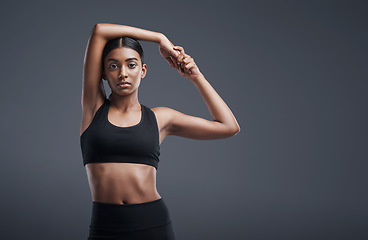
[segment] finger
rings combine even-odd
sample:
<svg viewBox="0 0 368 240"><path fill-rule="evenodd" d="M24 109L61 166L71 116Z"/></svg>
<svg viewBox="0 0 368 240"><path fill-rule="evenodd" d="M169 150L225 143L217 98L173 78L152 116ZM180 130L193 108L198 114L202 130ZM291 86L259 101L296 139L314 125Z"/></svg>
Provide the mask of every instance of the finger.
<svg viewBox="0 0 368 240"><path fill-rule="evenodd" d="M184 57L184 55L180 53L177 59L178 64L182 64L181 63Z"/></svg>
<svg viewBox="0 0 368 240"><path fill-rule="evenodd" d="M174 49L178 50L182 53L185 53L184 48L180 46L174 46Z"/></svg>
<svg viewBox="0 0 368 240"><path fill-rule="evenodd" d="M189 55L185 55L182 61L183 62L186 64L193 60Z"/></svg>
<svg viewBox="0 0 368 240"><path fill-rule="evenodd" d="M178 65L177 70L179 73L183 73L185 71L179 66Z"/></svg>
<svg viewBox="0 0 368 240"><path fill-rule="evenodd" d="M195 65L195 63L193 62L188 63L185 67L184 66L185 72L189 73L193 72L191 70Z"/></svg>
<svg viewBox="0 0 368 240"><path fill-rule="evenodd" d="M174 46L170 51L170 54L176 58L179 56L180 52L181 51L179 51L175 49L174 50Z"/></svg>
<svg viewBox="0 0 368 240"><path fill-rule="evenodd" d="M173 62L175 68L178 68L177 59L175 57L171 56L171 58Z"/></svg>
<svg viewBox="0 0 368 240"><path fill-rule="evenodd" d="M166 60L173 69L175 66L171 58L169 57L164 58L166 59Z"/></svg>
<svg viewBox="0 0 368 240"><path fill-rule="evenodd" d="M180 64L176 62L175 61L176 67L176 68L179 72L183 72L181 71L182 67L181 69L181 64Z"/></svg>
<svg viewBox="0 0 368 240"><path fill-rule="evenodd" d="M188 59L191 59L191 56L185 53L181 52L182 53L178 56L182 56L181 59L182 63L184 60L188 61Z"/></svg>
<svg viewBox="0 0 368 240"><path fill-rule="evenodd" d="M177 45L177 46L172 47L174 48L181 51L182 50L184 49L182 47Z"/></svg>
<svg viewBox="0 0 368 240"><path fill-rule="evenodd" d="M185 65L190 62L194 60L193 59L189 57L185 57L190 55L187 55L183 56L183 57L180 62L180 66L183 68L185 68Z"/></svg>
<svg viewBox="0 0 368 240"><path fill-rule="evenodd" d="M184 53L182 51L178 58L180 63L183 63L185 59L188 59L188 56L190 56Z"/></svg>
<svg viewBox="0 0 368 240"><path fill-rule="evenodd" d="M170 56L175 66L176 69L178 65L178 62L177 57L174 56Z"/></svg>
<svg viewBox="0 0 368 240"><path fill-rule="evenodd" d="M184 73L185 71L184 67L182 66L180 65L182 64L179 64L177 69L178 69L179 72Z"/></svg>
<svg viewBox="0 0 368 240"><path fill-rule="evenodd" d="M184 57L186 56L184 56L181 58L180 65L183 69L185 66L185 64L189 63L187 62L191 60L187 58Z"/></svg>
<svg viewBox="0 0 368 240"><path fill-rule="evenodd" d="M186 63L184 62L184 58L180 64L181 68L185 68Z"/></svg>
<svg viewBox="0 0 368 240"><path fill-rule="evenodd" d="M195 62L193 61L189 62L189 63L185 65L185 69L189 69L188 70L195 66Z"/></svg>

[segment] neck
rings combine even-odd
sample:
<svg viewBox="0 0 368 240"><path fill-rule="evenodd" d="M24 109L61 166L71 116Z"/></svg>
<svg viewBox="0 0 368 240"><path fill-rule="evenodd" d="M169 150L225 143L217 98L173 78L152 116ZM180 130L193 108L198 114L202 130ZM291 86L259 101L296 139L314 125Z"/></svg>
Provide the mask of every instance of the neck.
<svg viewBox="0 0 368 240"><path fill-rule="evenodd" d="M132 110L140 110L140 105L136 92L130 95L124 96L117 95L113 93L109 96L109 98L111 105L115 107L117 109L122 112L124 112Z"/></svg>

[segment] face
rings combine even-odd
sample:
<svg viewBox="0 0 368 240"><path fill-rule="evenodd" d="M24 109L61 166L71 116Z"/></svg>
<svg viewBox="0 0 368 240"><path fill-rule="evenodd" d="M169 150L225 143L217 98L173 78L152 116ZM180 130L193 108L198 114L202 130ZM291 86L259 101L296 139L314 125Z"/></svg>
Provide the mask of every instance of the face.
<svg viewBox="0 0 368 240"><path fill-rule="evenodd" d="M104 60L104 70L102 76L108 83L112 92L118 95L127 95L132 93L136 91L140 84L141 78L144 78L146 74L147 68L146 64L142 65L140 56L138 52L130 48L124 47L111 50ZM128 85L119 86L118 84L122 82L128 82Z"/></svg>

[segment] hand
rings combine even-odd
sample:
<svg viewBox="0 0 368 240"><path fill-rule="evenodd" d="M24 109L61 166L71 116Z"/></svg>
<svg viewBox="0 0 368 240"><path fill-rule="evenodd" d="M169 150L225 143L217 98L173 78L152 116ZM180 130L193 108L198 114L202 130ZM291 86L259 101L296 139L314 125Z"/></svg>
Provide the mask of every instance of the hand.
<svg viewBox="0 0 368 240"><path fill-rule="evenodd" d="M183 48L179 46L174 46L174 50L178 51L179 53L178 57L177 58L173 58L175 66L178 71L180 75L191 80L192 80L202 75L202 74L191 56L185 53Z"/></svg>
<svg viewBox="0 0 368 240"><path fill-rule="evenodd" d="M159 49L160 53L166 60L172 68L174 68L176 67L174 63L173 59L176 59L178 57L179 53L173 49L174 46L165 35L160 42L159 45Z"/></svg>

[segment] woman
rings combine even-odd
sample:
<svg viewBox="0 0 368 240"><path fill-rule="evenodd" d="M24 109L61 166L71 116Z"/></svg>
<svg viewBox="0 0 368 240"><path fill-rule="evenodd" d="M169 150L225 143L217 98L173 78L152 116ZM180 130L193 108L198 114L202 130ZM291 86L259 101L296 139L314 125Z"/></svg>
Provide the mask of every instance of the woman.
<svg viewBox="0 0 368 240"><path fill-rule="evenodd" d="M175 239L173 228L168 209L163 199L156 189L156 173L159 159L161 143L169 134L194 139L217 139L231 137L241 130L231 111L205 78L192 58L179 46L174 46L164 34L128 26L113 24L101 23L95 25L90 35L85 54L83 78L82 103L83 112L80 133L80 137L83 160L86 170L93 200L92 215L88 239L121 239L170 240ZM138 102L138 88L147 71L142 48L137 40L150 41L158 43L160 53L172 67L176 69L180 75L190 80L196 87L202 96L214 120L210 121L205 119L188 115L167 107L156 107L151 109ZM106 81L111 89L111 95L106 98L101 78Z"/></svg>

